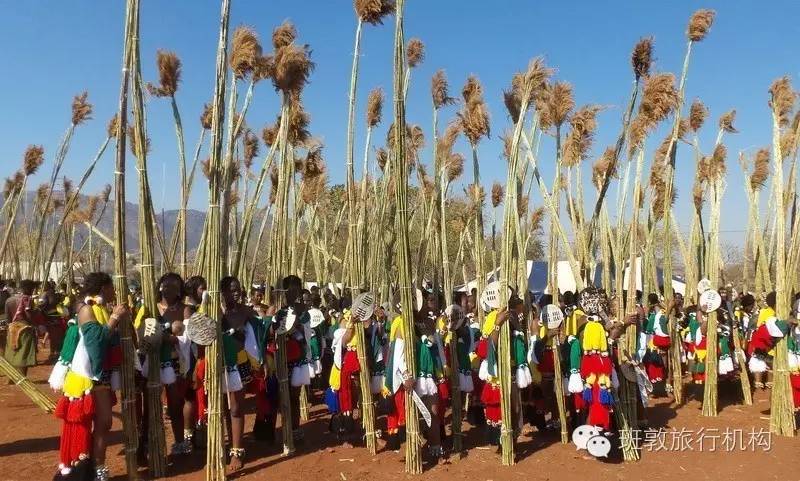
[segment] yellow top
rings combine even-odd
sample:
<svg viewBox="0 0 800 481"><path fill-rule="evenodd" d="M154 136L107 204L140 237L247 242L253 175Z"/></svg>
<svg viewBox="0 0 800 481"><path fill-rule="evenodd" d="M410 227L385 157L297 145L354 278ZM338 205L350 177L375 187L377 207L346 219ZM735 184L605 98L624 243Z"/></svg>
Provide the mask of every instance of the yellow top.
<svg viewBox="0 0 800 481"><path fill-rule="evenodd" d="M577 333L577 327L578 321L581 317L585 315L584 311L576 307L572 312L565 320L565 336L575 336Z"/></svg>
<svg viewBox="0 0 800 481"><path fill-rule="evenodd" d="M776 316L775 310L770 307L765 307L760 310L758 316L757 323L757 327L762 326L769 319Z"/></svg>
<svg viewBox="0 0 800 481"><path fill-rule="evenodd" d="M481 333L484 337L488 337L494 330L496 323L498 312L497 310L493 310L488 313L484 319L483 325L481 329Z"/></svg>

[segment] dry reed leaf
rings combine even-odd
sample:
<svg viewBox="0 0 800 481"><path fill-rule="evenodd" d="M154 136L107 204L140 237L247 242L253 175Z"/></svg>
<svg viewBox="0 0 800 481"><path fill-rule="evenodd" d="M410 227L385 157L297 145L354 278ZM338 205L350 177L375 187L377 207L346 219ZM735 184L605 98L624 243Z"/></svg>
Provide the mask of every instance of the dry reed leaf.
<svg viewBox="0 0 800 481"><path fill-rule="evenodd" d="M35 174L44 161L44 148L40 145L31 145L27 147L23 157L23 171L26 177Z"/></svg>
<svg viewBox="0 0 800 481"><path fill-rule="evenodd" d="M367 103L367 111L366 115L367 121L367 125L371 128L373 128L381 122L382 116L382 109L384 98L384 94L382 88L376 88L369 93Z"/></svg>
<svg viewBox="0 0 800 481"><path fill-rule="evenodd" d="M733 124L735 120L736 114L736 110L730 110L721 116L719 120L719 128L724 131L730 133L738 133L738 131Z"/></svg>
<svg viewBox="0 0 800 481"><path fill-rule="evenodd" d="M127 138L131 153L138 158L139 157L138 153L139 147L138 143L139 139L137 138L135 128L132 124L128 126ZM151 143L149 137L145 136L144 155L146 155L150 152L151 148Z"/></svg>
<svg viewBox="0 0 800 481"><path fill-rule="evenodd" d="M434 108L438 109L456 102L455 98L449 96L449 85L444 70L440 68L433 76L431 80L431 94Z"/></svg>
<svg viewBox="0 0 800 481"><path fill-rule="evenodd" d="M688 39L695 42L703 40L712 26L714 20L715 14L714 10L703 9L695 11L690 20L687 30L687 35Z"/></svg>
<svg viewBox="0 0 800 481"><path fill-rule="evenodd" d="M413 38L408 41L406 48L406 58L409 68L415 68L423 62L425 57L425 47L423 42L417 38Z"/></svg>
<svg viewBox="0 0 800 481"><path fill-rule="evenodd" d="M92 105L88 101L88 92L84 91L84 92L74 97L72 104L72 124L76 126L81 124L90 119L93 109Z"/></svg>
<svg viewBox="0 0 800 481"><path fill-rule="evenodd" d="M361 21L375 25L383 24L383 18L395 12L395 3L391 0L354 0L354 7L357 15Z"/></svg>

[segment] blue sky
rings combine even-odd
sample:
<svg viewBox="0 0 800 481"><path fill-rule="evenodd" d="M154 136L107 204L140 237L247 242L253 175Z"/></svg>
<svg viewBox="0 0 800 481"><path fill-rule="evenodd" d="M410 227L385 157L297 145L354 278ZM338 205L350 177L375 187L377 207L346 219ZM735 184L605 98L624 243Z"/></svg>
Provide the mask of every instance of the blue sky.
<svg viewBox="0 0 800 481"><path fill-rule="evenodd" d="M492 116L492 138L480 144L483 183L506 178L499 134L509 126L501 95L514 72L524 68L531 57L542 55L557 71L556 78L573 84L577 104L592 103L608 106L599 116L599 130L593 151L598 156L616 137L632 78L629 61L631 48L642 35L655 37L655 70L679 73L685 49L685 27L690 14L698 8L713 8L718 14L710 35L694 48L687 84L687 102L698 96L709 108L712 115L700 138L706 152L712 149L718 115L735 107L739 134L727 136L730 175L722 227L724 240L739 243L746 204L737 158L739 150L751 151L770 142L770 117L767 105L767 88L781 74L797 79L799 58L795 47L799 32L800 3L790 1L754 2L740 0L660 2L626 1L586 2L407 0L406 36L424 40L427 60L413 73L408 108L408 122L419 123L431 137L430 75L444 67L456 95L470 73L482 80ZM114 113L119 87L124 1L77 0L13 2L2 0L0 4L0 65L5 66L0 85L4 98L0 121L4 140L0 145L0 175L7 176L17 168L27 144L44 144L48 162L33 185L47 178L57 144L69 122L71 97L86 89L95 108L94 120L77 131L63 172L78 179L103 139L107 121ZM342 183L348 85L355 21L350 0L233 0L232 25L249 24L260 33L267 48L272 28L287 18L297 25L300 41L311 45L316 68L303 98L312 118L311 132L323 139L332 182ZM141 23L144 78L155 81L155 52L159 47L175 51L183 61L183 73L178 99L184 121L187 151L192 152L199 132L198 115L212 94L219 7L218 1L142 1ZM153 197L158 206L176 207L178 202L177 157L172 119L167 100L153 99L148 104L148 130L153 142L150 166ZM362 55L356 153L363 151L363 107L368 90L380 85L391 95L391 49L393 20L380 27L366 27ZM678 221L686 229L694 160L691 150L682 145L678 154ZM274 120L278 101L271 84L259 84L247 121L257 129ZM86 190L93 193L110 181L113 155L109 150ZM552 139L543 140L540 160L545 178L552 178ZM201 180L192 197L190 206L202 209L206 203L206 185ZM372 138L382 144L386 132L383 128ZM443 113L444 121L456 114L453 108ZM652 138L650 147L655 147L661 138ZM390 102L383 118L390 118Z"/></svg>

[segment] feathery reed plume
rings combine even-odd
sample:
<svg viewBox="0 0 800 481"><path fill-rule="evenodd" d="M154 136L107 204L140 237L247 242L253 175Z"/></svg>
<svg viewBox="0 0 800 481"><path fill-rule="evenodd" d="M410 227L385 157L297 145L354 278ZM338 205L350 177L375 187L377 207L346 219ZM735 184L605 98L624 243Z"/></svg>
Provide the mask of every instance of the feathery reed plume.
<svg viewBox="0 0 800 481"><path fill-rule="evenodd" d="M587 158L592 144L597 126L596 115L602 108L595 105L587 105L580 108L571 116L570 121L571 130L565 140L563 148L563 165L570 167L578 165L581 161Z"/></svg>
<svg viewBox="0 0 800 481"><path fill-rule="evenodd" d="M513 133L507 130L501 135L501 139L503 142L503 151L502 156L507 160L511 160L511 155L513 139Z"/></svg>
<svg viewBox="0 0 800 481"><path fill-rule="evenodd" d="M269 78L273 78L275 73L275 63L274 56L270 55L262 55L257 58L253 66L253 72L252 70L253 80L256 82Z"/></svg>
<svg viewBox="0 0 800 481"><path fill-rule="evenodd" d="M694 182L692 193L693 199L693 203L697 211L702 210L702 206L704 202L704 189L702 183L699 179Z"/></svg>
<svg viewBox="0 0 800 481"><path fill-rule="evenodd" d="M84 91L83 93L75 96L72 103L72 124L76 126L81 124L87 120L90 120L93 109L92 105L88 101L88 92Z"/></svg>
<svg viewBox="0 0 800 481"><path fill-rule="evenodd" d="M735 120L736 114L736 110L730 110L722 115L719 120L719 128L724 131L730 133L738 133L738 131L733 124Z"/></svg>
<svg viewBox="0 0 800 481"><path fill-rule="evenodd" d="M597 160L593 166L593 183L597 186L602 184L606 177L617 177L617 159L615 147L611 146L604 151L601 157ZM602 183L598 185L598 181Z"/></svg>
<svg viewBox="0 0 800 481"><path fill-rule="evenodd" d="M270 188L269 200L270 204L274 204L276 200L277 196L279 176L279 172L277 164L273 164L269 174L270 176L271 187Z"/></svg>
<svg viewBox="0 0 800 481"><path fill-rule="evenodd" d="M375 88L369 94L367 104L367 114L366 112L367 124L370 127L375 127L381 122L382 114L382 110L384 98L384 94L382 88Z"/></svg>
<svg viewBox="0 0 800 481"><path fill-rule="evenodd" d="M105 203L109 201L112 188L111 184L106 184L103 190L100 195L101 200Z"/></svg>
<svg viewBox="0 0 800 481"><path fill-rule="evenodd" d="M465 192L470 200L471 202L471 207L474 209L482 209L485 202L485 192L483 186L478 184L472 183L465 188Z"/></svg>
<svg viewBox="0 0 800 481"><path fill-rule="evenodd" d="M528 100L528 104L532 106L537 102L540 102L546 93L548 79L553 74L553 69L547 68L542 57L537 57L530 61L526 71L517 73L512 77L511 88L503 91L503 95L504 103L511 118L515 123L518 120L525 90L530 87Z"/></svg>
<svg viewBox="0 0 800 481"><path fill-rule="evenodd" d="M413 38L408 41L406 48L406 57L409 68L415 68L424 61L425 55L425 47L423 42L417 38Z"/></svg>
<svg viewBox="0 0 800 481"><path fill-rule="evenodd" d="M631 123L630 130L630 154L634 151L651 131L655 128L657 124L667 118L678 105L678 93L674 85L675 79L671 73L662 73L648 77L644 84L642 98L637 115Z"/></svg>
<svg viewBox="0 0 800 481"><path fill-rule="evenodd" d="M769 175L770 153L768 148L760 148L755 155L753 170L749 178L750 186L754 191L758 191L765 185Z"/></svg>
<svg viewBox="0 0 800 481"><path fill-rule="evenodd" d="M35 174L44 161L44 148L40 145L31 145L25 150L23 161L23 171L26 177Z"/></svg>
<svg viewBox="0 0 800 481"><path fill-rule="evenodd" d="M465 159L464 155L460 153L451 153L447 159L444 166L448 182L452 182L458 178L462 175L464 171L464 167Z"/></svg>
<svg viewBox="0 0 800 481"><path fill-rule="evenodd" d="M293 43L297 36L297 32L295 27L291 22L287 20L273 30L272 39L273 46L276 51Z"/></svg>
<svg viewBox="0 0 800 481"><path fill-rule="evenodd" d="M779 141L781 150L781 154L784 159L788 158L793 156L795 152L795 131L792 129L786 129L780 136Z"/></svg>
<svg viewBox="0 0 800 481"><path fill-rule="evenodd" d="M534 210L531 214L530 223L530 232L537 232L541 230L543 226L543 222L545 214L545 210L544 206L540 206Z"/></svg>
<svg viewBox="0 0 800 481"><path fill-rule="evenodd" d="M264 127L262 131L262 139L264 143L268 148L274 145L277 140L279 128L279 123L280 115L275 124L269 124Z"/></svg>
<svg viewBox="0 0 800 481"><path fill-rule="evenodd" d="M62 180L63 199L66 203L72 197L73 191L74 186L73 181L65 176Z"/></svg>
<svg viewBox="0 0 800 481"><path fill-rule="evenodd" d="M462 125L460 121L454 120L448 124L443 134L438 139L437 150L438 154L445 156L449 156L458 137L462 131Z"/></svg>
<svg viewBox="0 0 800 481"><path fill-rule="evenodd" d="M304 203L310 205L316 205L324 195L327 182L327 176L323 171L321 174L315 177L305 179L301 185L301 197Z"/></svg>
<svg viewBox="0 0 800 481"><path fill-rule="evenodd" d="M554 126L560 127L567 118L570 112L574 107L574 102L571 84L564 82L556 82L552 84L548 84L542 89L541 94L536 100L536 107L539 114L539 119L542 129L546 130Z"/></svg>
<svg viewBox="0 0 800 481"><path fill-rule="evenodd" d="M715 13L713 10L704 9L700 9L693 14L688 25L687 32L687 36L692 42L702 41L706 36L714 21Z"/></svg>
<svg viewBox="0 0 800 481"><path fill-rule="evenodd" d="M381 171L384 171L386 165L388 161L388 153L386 149L381 147L376 150L376 161Z"/></svg>
<svg viewBox="0 0 800 481"><path fill-rule="evenodd" d="M373 25L378 25L383 23L383 19L394 12L395 8L395 3L391 0L354 0L354 8L360 20Z"/></svg>
<svg viewBox="0 0 800 481"><path fill-rule="evenodd" d="M235 29L233 36L229 61L230 67L237 79L243 79L254 71L257 67L262 56L262 50L257 33L251 28L247 26L240 26Z"/></svg>
<svg viewBox="0 0 800 481"><path fill-rule="evenodd" d="M42 183L37 189L35 193L36 203L40 205L43 205L47 198L49 193L49 183ZM6 179L7 183L11 181L11 179Z"/></svg>
<svg viewBox="0 0 800 481"><path fill-rule="evenodd" d="M116 113L109 121L107 127L107 136L110 140L110 138L116 138L119 128L119 117Z"/></svg>
<svg viewBox="0 0 800 481"><path fill-rule="evenodd" d="M275 57L275 70L273 80L276 89L282 90L285 94L299 94L302 90L308 81L308 78L315 65L310 59L310 50L308 46L298 46L294 44L289 44L276 50Z"/></svg>
<svg viewBox="0 0 800 481"><path fill-rule="evenodd" d="M243 141L243 158L244 164L247 170L251 169L254 159L258 156L259 150L259 144L258 137L249 128L244 132Z"/></svg>
<svg viewBox="0 0 800 481"><path fill-rule="evenodd" d="M304 109L302 104L299 99L291 102L289 109L289 115L287 133L287 138L290 146L301 146L307 143L311 136L308 130L308 126L310 122L310 115ZM279 125L280 121L275 124Z"/></svg>
<svg viewBox="0 0 800 481"><path fill-rule="evenodd" d="M462 95L464 102L461 112L458 114L463 132L472 145L477 145L481 138L490 135L489 115L488 110L483 98L483 89L478 79L474 76L470 76L462 90Z"/></svg>
<svg viewBox="0 0 800 481"><path fill-rule="evenodd" d="M156 62L159 74L159 86L148 83L146 87L149 93L157 97L167 97L174 96L177 91L180 80L181 72L181 62L178 56L174 52L163 50L158 50Z"/></svg>
<svg viewBox="0 0 800 481"><path fill-rule="evenodd" d="M135 156L137 156L138 147L138 143L137 137L135 134L135 130L133 125L128 126L127 138L131 153ZM151 144L149 136L145 136L145 140L144 153L145 155L149 153L151 149Z"/></svg>
<svg viewBox="0 0 800 481"><path fill-rule="evenodd" d="M710 180L717 180L723 178L726 172L726 165L727 149L724 144L720 143L715 148L709 160L708 166L709 168L708 175Z"/></svg>
<svg viewBox="0 0 800 481"><path fill-rule="evenodd" d="M528 209L529 203L529 196L525 195L519 195L516 197L517 203L517 213L518 217L522 218L526 217Z"/></svg>
<svg viewBox="0 0 800 481"><path fill-rule="evenodd" d="M4 180L3 195L3 199L9 199L14 192L16 191L15 186L13 179L9 177Z"/></svg>
<svg viewBox="0 0 800 481"><path fill-rule="evenodd" d="M652 62L653 42L653 37L646 37L639 40L635 46L631 55L631 61L636 80L642 77L647 77L649 74Z"/></svg>
<svg viewBox="0 0 800 481"><path fill-rule="evenodd" d="M790 79L787 75L774 81L769 90L770 95L769 106L774 112L778 120L780 126L785 126L789 124L791 112L793 111L796 94L793 90Z"/></svg>
<svg viewBox="0 0 800 481"><path fill-rule="evenodd" d="M492 187L491 194L491 201L494 208L498 207L502 202L505 194L505 190L502 184L495 182Z"/></svg>
<svg viewBox="0 0 800 481"><path fill-rule="evenodd" d="M431 92L434 108L438 109L456 102L456 99L448 95L449 85L444 70L440 68L433 76L431 80Z"/></svg>
<svg viewBox="0 0 800 481"><path fill-rule="evenodd" d="M212 126L213 114L213 104L209 103L204 104L203 112L201 113L200 120L201 125L204 130L210 130Z"/></svg>
<svg viewBox="0 0 800 481"><path fill-rule="evenodd" d="M702 126L708 114L708 110L705 106L699 99L695 99L691 105L690 109L690 113L689 117L690 127L692 131L697 132Z"/></svg>
<svg viewBox="0 0 800 481"><path fill-rule="evenodd" d="M208 158L200 162L202 172L205 178L210 180L210 159Z"/></svg>
<svg viewBox="0 0 800 481"><path fill-rule="evenodd" d="M325 165L322 153L323 148L321 144L317 144L308 149L304 163L302 172L303 180L310 180L320 176L325 173Z"/></svg>

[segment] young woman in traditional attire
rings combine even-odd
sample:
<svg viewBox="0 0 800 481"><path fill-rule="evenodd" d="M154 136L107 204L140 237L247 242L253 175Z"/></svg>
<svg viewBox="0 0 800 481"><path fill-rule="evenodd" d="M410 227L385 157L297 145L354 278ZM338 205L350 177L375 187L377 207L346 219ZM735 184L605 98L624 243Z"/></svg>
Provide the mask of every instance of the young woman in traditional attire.
<svg viewBox="0 0 800 481"><path fill-rule="evenodd" d="M119 322L128 322L130 314L127 307L120 304L112 308L115 298L112 278L106 273L91 273L85 278L84 289L85 300L79 304L76 317L70 320L61 354L50 376L49 383L53 389L63 391L63 396L58 400L55 415L63 421L60 449L59 475L64 479L85 479L86 472L94 465L96 481L108 481L109 472L105 464L107 441L112 422L112 408L116 401L114 390L119 389L119 369L122 359L117 326Z"/></svg>

